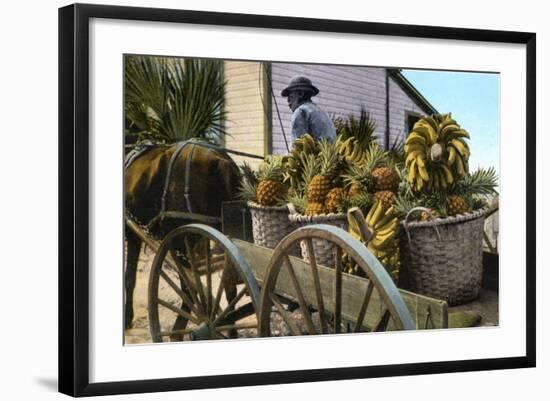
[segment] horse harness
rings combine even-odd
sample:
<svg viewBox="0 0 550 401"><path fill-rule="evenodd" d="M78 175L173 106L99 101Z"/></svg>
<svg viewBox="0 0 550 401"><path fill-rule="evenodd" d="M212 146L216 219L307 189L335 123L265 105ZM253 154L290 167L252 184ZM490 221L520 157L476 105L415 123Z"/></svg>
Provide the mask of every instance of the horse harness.
<svg viewBox="0 0 550 401"><path fill-rule="evenodd" d="M263 157L242 152L230 150L208 143L193 139L177 143L177 146L169 161L164 182L161 200L161 207L159 213L146 225L149 229L160 220L161 222L166 218L186 219L196 221L207 224L217 224L221 223L221 218L197 213L194 213L191 203L190 179L191 175L191 165L192 159L196 146L206 147L210 150L222 151L250 157L263 159ZM166 203L169 186L174 166L178 157L187 145L191 146L186 162L184 188L184 197L186 202L187 212L166 210ZM124 166L126 171L137 158L157 145L148 142L135 146L125 157Z"/></svg>

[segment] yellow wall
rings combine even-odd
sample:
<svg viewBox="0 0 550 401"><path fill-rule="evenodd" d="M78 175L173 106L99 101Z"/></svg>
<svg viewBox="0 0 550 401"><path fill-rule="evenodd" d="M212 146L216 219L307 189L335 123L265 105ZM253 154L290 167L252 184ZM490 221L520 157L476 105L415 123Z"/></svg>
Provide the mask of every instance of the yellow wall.
<svg viewBox="0 0 550 401"><path fill-rule="evenodd" d="M226 148L264 156L264 129L265 115L262 103L262 96L265 100L264 89L264 75L260 73L260 62L225 61L225 78L227 82L226 91L226 109L227 113L226 122L227 134L225 144ZM261 162L260 160L230 155L239 165L244 159L253 166L257 166Z"/></svg>

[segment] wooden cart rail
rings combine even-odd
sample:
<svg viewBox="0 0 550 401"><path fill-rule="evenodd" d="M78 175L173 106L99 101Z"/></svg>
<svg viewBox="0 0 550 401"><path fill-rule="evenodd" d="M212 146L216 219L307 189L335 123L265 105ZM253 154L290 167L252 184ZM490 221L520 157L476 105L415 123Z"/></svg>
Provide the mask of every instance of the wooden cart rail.
<svg viewBox="0 0 550 401"><path fill-rule="evenodd" d="M448 328L448 321L447 302L431 298L403 290L399 291L418 329ZM343 273L342 278L343 297L342 308L342 318L350 322L354 322L360 311L363 298L370 280ZM262 286L273 250L244 241L236 239L232 239L250 265L253 273L260 286ZM292 256L290 257L307 304L316 305L315 290L313 284L309 277L310 265L299 258ZM323 266L318 266L321 289L325 302L325 307L328 312L334 313L335 309L334 301L333 269ZM380 299L377 292L373 292L369 309L365 318L364 325L372 327L376 322L383 307L383 303ZM295 301L297 300L294 287L289 276L280 276L276 286L276 293Z"/></svg>
<svg viewBox="0 0 550 401"><path fill-rule="evenodd" d="M413 319L416 329L439 329L448 327L448 311L446 302L403 290L398 290ZM353 323L360 312L364 296L369 284L369 280L364 278L347 274L342 274L342 320ZM253 274L260 287L262 286L270 260L274 251L233 237L231 240L237 247L250 266ZM290 256L307 305L316 305L315 288L309 276L310 265L298 257ZM331 313L335 312L334 296L333 269L318 265L322 296L326 300L325 309ZM364 327L371 327L376 323L384 304L375 290L370 301L370 306L363 323ZM276 293L293 301L297 301L295 289L290 277L282 275L276 283ZM128 219L126 224L156 253L160 247L160 243L148 235L139 225ZM167 262L171 265L176 266L169 256ZM200 261L198 261L199 272L202 268ZM393 329L390 322L389 330Z"/></svg>

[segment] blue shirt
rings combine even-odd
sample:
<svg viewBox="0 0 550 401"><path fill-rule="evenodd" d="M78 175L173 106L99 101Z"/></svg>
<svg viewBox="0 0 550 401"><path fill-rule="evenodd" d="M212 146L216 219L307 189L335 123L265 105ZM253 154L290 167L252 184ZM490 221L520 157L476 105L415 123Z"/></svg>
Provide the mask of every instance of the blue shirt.
<svg viewBox="0 0 550 401"><path fill-rule="evenodd" d="M334 142L336 135L336 130L332 121L327 114L311 101L307 101L296 108L296 109L293 113L291 121L292 131L292 139L295 140L308 132L315 140L320 140L325 137L330 142Z"/></svg>

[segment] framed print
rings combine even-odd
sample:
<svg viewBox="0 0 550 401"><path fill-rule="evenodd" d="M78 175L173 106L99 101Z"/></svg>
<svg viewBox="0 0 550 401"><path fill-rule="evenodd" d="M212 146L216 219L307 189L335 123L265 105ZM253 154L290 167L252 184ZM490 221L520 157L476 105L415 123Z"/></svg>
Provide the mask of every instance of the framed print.
<svg viewBox="0 0 550 401"><path fill-rule="evenodd" d="M84 396L530 367L535 364L535 33L528 33L176 10L77 4L59 9L59 196L59 391L74 396Z"/></svg>

